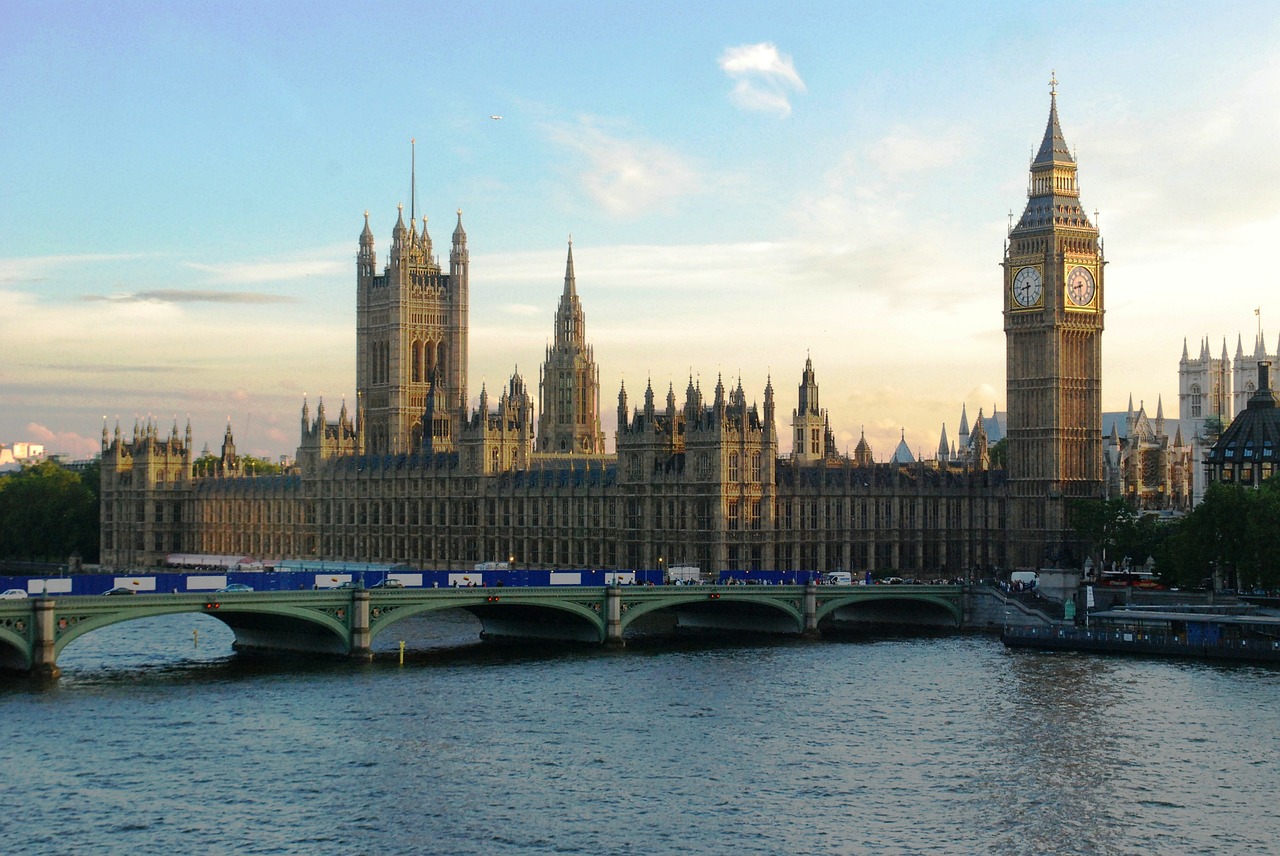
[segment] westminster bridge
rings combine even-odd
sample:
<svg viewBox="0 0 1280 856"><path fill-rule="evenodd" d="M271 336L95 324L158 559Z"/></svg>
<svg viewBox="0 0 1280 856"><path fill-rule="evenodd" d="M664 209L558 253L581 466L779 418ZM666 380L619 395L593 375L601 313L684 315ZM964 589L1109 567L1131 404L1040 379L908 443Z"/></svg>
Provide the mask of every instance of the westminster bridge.
<svg viewBox="0 0 1280 856"><path fill-rule="evenodd" d="M370 659L374 640L397 623L413 616L448 609L464 609L479 619L485 639L506 637L567 640L621 647L629 627L634 631L653 626L820 636L825 629L883 623L950 628L975 627L990 626L993 611L1018 604L977 602L1001 596L985 586L943 585L801 585L578 586L403 589L348 588L312 590L39 597L0 601L0 668L56 678L58 654L80 636L119 622L180 613L207 614L223 622L234 632L236 650L309 652Z"/></svg>

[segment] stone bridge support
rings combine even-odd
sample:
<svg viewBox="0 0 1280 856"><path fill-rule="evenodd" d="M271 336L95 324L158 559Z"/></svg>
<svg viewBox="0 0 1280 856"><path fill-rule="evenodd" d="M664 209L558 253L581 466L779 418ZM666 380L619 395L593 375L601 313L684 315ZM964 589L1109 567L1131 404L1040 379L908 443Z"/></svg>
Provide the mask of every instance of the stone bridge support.
<svg viewBox="0 0 1280 856"><path fill-rule="evenodd" d="M353 593L351 619L351 630L349 656L354 659L369 660L374 659L371 644L370 619L370 592L365 589L356 589Z"/></svg>
<svg viewBox="0 0 1280 856"><path fill-rule="evenodd" d="M35 636L32 654L32 671L36 676L52 679L59 677L62 672L56 663L55 630L56 630L55 601L47 597L35 599Z"/></svg>
<svg viewBox="0 0 1280 856"><path fill-rule="evenodd" d="M821 635L818 628L817 609L817 587L815 583L810 582L805 585L803 600L804 625L802 635L806 638L817 638Z"/></svg>
<svg viewBox="0 0 1280 856"><path fill-rule="evenodd" d="M605 609L606 625L605 646L619 648L624 646L621 612L622 591L619 586L613 585L605 588Z"/></svg>

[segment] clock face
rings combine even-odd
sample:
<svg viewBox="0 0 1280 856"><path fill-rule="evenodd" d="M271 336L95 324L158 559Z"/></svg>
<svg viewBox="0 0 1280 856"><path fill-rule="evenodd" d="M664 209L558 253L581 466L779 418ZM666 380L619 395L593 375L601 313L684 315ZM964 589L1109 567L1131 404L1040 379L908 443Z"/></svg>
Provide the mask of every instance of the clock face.
<svg viewBox="0 0 1280 856"><path fill-rule="evenodd" d="M1042 277L1038 269L1033 267L1024 267L1015 275L1012 291L1014 300L1019 306L1026 307L1034 306L1040 303L1043 292L1043 282Z"/></svg>
<svg viewBox="0 0 1280 856"><path fill-rule="evenodd" d="M1083 266L1075 266L1068 274L1066 284L1067 294L1072 303L1078 306L1087 306L1093 302L1096 290L1094 278L1091 272Z"/></svg>

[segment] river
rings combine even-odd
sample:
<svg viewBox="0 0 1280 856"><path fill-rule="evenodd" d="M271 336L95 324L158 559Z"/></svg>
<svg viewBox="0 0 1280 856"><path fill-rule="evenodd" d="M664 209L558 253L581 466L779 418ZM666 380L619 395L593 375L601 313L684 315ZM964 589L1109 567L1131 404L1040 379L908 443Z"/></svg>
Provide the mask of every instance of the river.
<svg viewBox="0 0 1280 856"><path fill-rule="evenodd" d="M48 688L17 677L0 678L5 804L0 849L25 853L460 854L1274 853L1280 830L1274 804L1280 789L1280 668L1008 651L992 637L977 635L810 642L762 639L631 640L625 650L477 644L470 616L443 614L406 621L371 664L291 659L252 659L230 653L231 632L207 616L172 616L107 627L74 642L60 657L63 678ZM406 662L398 664L398 640L408 642Z"/></svg>

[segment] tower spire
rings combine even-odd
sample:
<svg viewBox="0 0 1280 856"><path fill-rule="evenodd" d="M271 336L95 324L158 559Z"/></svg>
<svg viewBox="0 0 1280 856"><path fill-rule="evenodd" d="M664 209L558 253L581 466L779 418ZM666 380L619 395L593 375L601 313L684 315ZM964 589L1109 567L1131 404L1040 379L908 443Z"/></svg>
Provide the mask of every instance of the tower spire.
<svg viewBox="0 0 1280 856"><path fill-rule="evenodd" d="M569 297L576 295L576 279L575 275L572 248L572 234L569 234L568 247L564 285L564 296Z"/></svg>

